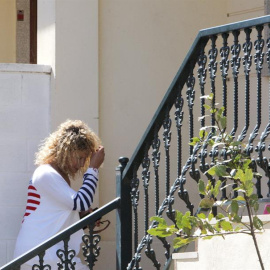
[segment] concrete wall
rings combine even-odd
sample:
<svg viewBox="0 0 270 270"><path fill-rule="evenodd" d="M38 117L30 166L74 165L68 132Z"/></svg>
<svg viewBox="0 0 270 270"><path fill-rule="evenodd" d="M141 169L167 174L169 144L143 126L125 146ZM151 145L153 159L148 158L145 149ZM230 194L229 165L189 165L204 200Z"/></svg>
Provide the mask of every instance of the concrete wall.
<svg viewBox="0 0 270 270"><path fill-rule="evenodd" d="M47 66L40 66L12 64L0 64L0 125L1 129L0 136L0 146L1 150L0 163L0 211L1 215L0 238L0 266L12 260L15 242L20 226L25 208L27 192L27 186L34 169L34 154L41 139L48 135L50 124L50 86L51 68Z"/></svg>

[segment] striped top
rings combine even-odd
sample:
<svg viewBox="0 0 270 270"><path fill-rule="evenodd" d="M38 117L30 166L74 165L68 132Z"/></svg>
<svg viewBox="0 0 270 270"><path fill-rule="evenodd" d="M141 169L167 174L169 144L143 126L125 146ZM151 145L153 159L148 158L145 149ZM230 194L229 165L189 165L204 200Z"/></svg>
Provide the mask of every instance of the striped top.
<svg viewBox="0 0 270 270"><path fill-rule="evenodd" d="M36 169L28 186L28 193L26 207L17 241L15 247L14 258L15 258L26 252L79 220L79 212L87 210L91 206L97 186L98 178L98 171L90 168L86 172L83 177L81 188L77 191L71 188L61 175L50 165L46 164L40 166ZM56 251L63 248L63 243L62 241L57 244L46 251L45 258L47 263L51 262L54 263L60 259L56 257ZM72 235L69 243L69 247L79 253L83 231L79 231ZM39 262L37 257L28 262L32 265ZM80 261L79 258L74 261Z"/></svg>

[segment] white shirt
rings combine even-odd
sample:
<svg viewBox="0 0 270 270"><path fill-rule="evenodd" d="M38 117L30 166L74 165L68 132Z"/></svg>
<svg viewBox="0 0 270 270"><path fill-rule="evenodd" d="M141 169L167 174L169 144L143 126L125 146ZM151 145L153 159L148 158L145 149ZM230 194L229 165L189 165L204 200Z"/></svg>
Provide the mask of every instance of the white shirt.
<svg viewBox="0 0 270 270"><path fill-rule="evenodd" d="M85 174L83 184L78 192L72 189L60 174L50 165L46 164L38 167L35 171L28 187L28 196L25 214L17 240L14 253L14 259L45 241L57 233L71 225L79 220L79 211L87 210L93 202L93 197L97 186L98 174L96 170L89 168ZM57 268L56 263L60 261L56 254L57 249L63 249L63 240L59 243L47 250L44 259L44 263L52 265L52 270ZM81 240L84 230L80 230L72 235L68 244L70 249L74 249L77 255L80 249ZM28 261L27 265L39 264L39 259L36 257ZM77 258L73 260L79 263L81 259Z"/></svg>

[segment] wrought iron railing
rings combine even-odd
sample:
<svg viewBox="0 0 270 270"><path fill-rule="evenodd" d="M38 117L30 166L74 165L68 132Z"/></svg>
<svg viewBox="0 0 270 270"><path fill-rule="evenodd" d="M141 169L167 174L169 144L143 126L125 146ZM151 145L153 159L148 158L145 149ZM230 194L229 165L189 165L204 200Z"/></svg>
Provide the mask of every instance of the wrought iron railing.
<svg viewBox="0 0 270 270"><path fill-rule="evenodd" d="M268 35L270 24L270 15L259 18L231 24L200 31L178 72L129 162L127 158L121 158L116 174L117 186L117 198L113 201L100 209L14 261L1 268L3 270L14 269L35 256L40 256L41 262L38 269L47 269L43 260L45 250L60 241L65 241L64 260L61 264L64 269L73 269L72 260L68 255L68 239L71 234L89 224L93 224L96 219L115 209L117 217L116 236L116 269L160 269L169 265L173 249L170 244L170 239L154 239L146 232L153 224L149 222L149 218L154 215L161 216L174 222L175 209L189 210L194 214L200 198L197 189L198 179L209 179L214 183L215 179L204 173L213 163L213 159L220 153L215 149L211 149L206 145L198 145L194 147L187 144L193 136L197 136L200 128L214 124L213 116L196 121L198 117L205 115L204 102L200 97L213 92L215 100L225 107L224 115L227 116L227 131L238 140L246 142L246 152L251 156L254 169L261 172L263 176L255 179L258 197L263 198L270 197L270 186L269 141L270 125L269 86L268 75L270 71L270 42ZM94 235L90 233L86 244L86 259L89 264L91 270L97 257L93 248ZM221 197L226 198L228 190L224 189ZM139 199L142 193L144 198Z"/></svg>
<svg viewBox="0 0 270 270"><path fill-rule="evenodd" d="M219 155L217 149L211 149L206 145L197 145L193 147L188 144L194 136L198 136L199 131L202 127L214 125L214 119L213 115L208 118L198 118L205 115L204 99L199 97L212 93L216 102L225 107L224 114L227 118L227 132L237 139L246 143L246 152L252 159L253 168L264 176L254 179L259 198L266 198L270 196L269 135L270 131L269 86L268 74L270 70L270 40L268 36L270 24L270 15L258 18L200 31L185 59L134 153L123 172L123 182L131 186L131 206L132 212L133 256L128 265L127 269L160 269L169 265L171 254L173 250L170 244L170 239L153 239L151 235L147 234L147 230L155 224L148 221L151 216L156 215L175 222L174 217L175 209L188 210L194 214L200 198L197 185L199 179L209 179L214 183L215 179L205 173L213 163L213 159ZM222 198L226 197L230 190L223 189Z"/></svg>
<svg viewBox="0 0 270 270"><path fill-rule="evenodd" d="M63 240L63 249L57 251L59 259L58 265L59 269L76 269L76 264L72 261L75 255L75 251L69 248L69 240L71 235L81 229L87 226L88 233L86 233L82 236L83 248L83 255L90 269L94 269L95 263L99 257L100 249L98 245L101 239L99 234L95 233L94 229L96 220L110 212L118 208L120 204L120 198L118 197L112 201L79 221L73 225L58 233L58 234L42 243L28 252L15 259L9 263L0 268L2 270L12 270L19 269L20 266L38 255L39 264L34 264L33 269L45 270L54 269L56 268L51 268L52 266L47 264L44 258L47 249L48 249L59 242Z"/></svg>

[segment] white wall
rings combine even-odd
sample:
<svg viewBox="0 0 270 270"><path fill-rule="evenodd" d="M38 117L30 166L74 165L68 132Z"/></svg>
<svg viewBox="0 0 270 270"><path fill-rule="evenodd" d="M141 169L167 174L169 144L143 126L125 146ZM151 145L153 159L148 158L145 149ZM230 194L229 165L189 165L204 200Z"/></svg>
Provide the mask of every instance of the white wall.
<svg viewBox="0 0 270 270"><path fill-rule="evenodd" d="M259 270L261 269L251 235L238 234L240 235L229 235L225 237L225 241L222 237L216 237L209 240L199 240L197 244L198 248L195 252L189 253L180 253L172 254L175 262L175 269L183 270L181 269L195 270L199 269L204 270L216 269L221 270L231 269L236 270ZM263 215L258 217L264 222L269 222L264 225L265 232L261 233L257 233L256 237L261 254L265 269L270 269L270 263L269 258L270 248L268 240L270 236L270 215Z"/></svg>
<svg viewBox="0 0 270 270"><path fill-rule="evenodd" d="M17 236L25 209L28 183L33 172L34 168L34 156L41 139L45 138L49 133L50 119L49 107L50 109L50 84L51 68L47 66L26 65L14 64L0 64L0 146L1 150L0 161L0 216L1 220L0 227L0 266L8 262L12 259L15 241Z"/></svg>

